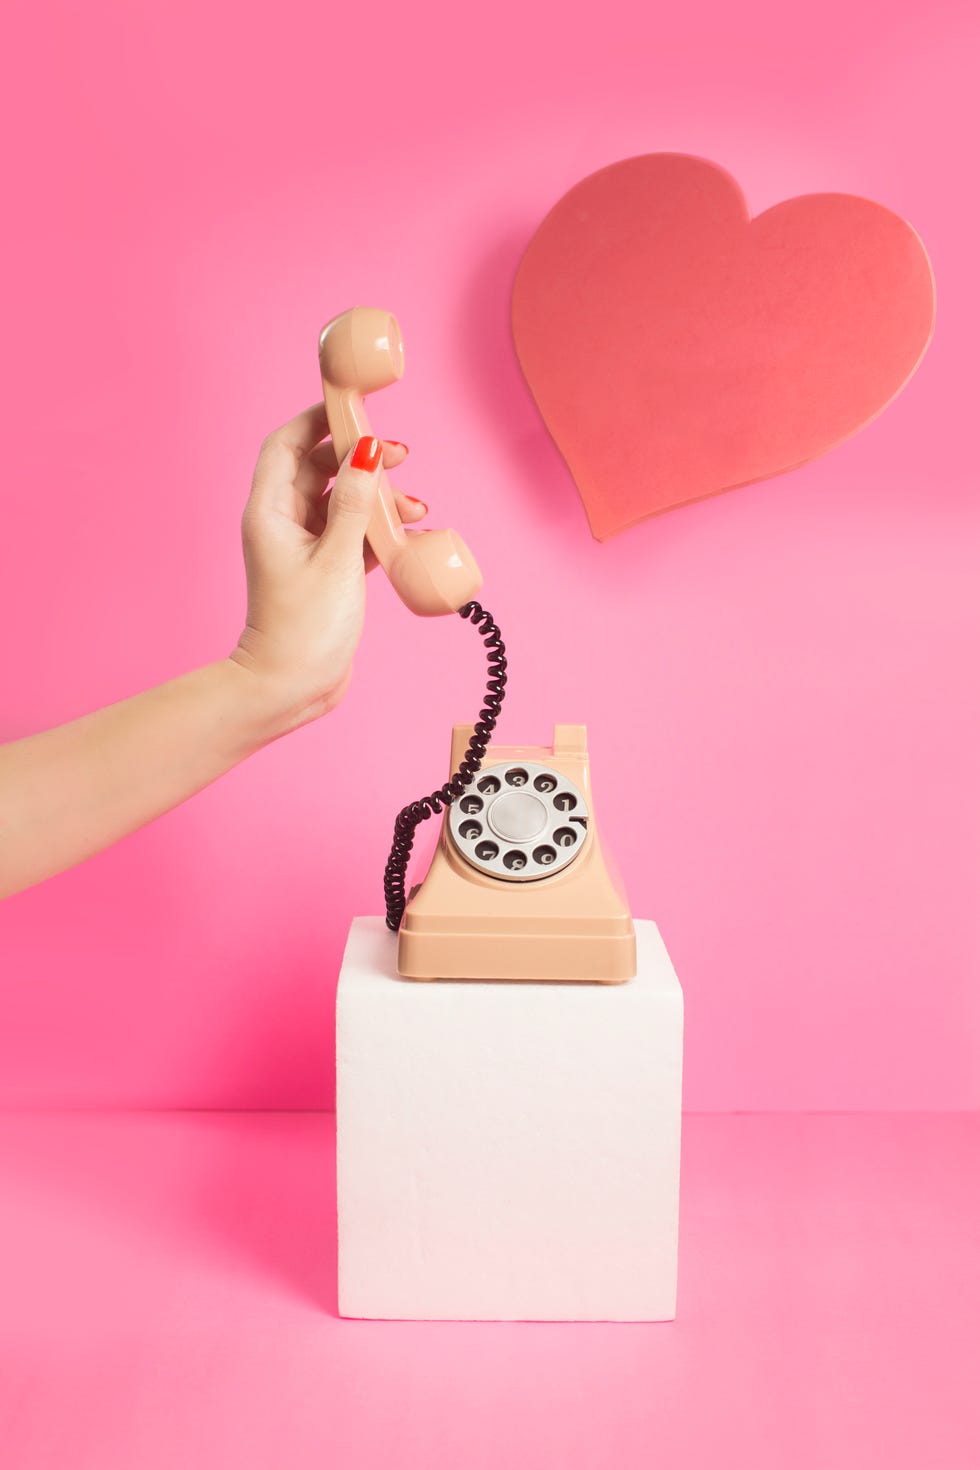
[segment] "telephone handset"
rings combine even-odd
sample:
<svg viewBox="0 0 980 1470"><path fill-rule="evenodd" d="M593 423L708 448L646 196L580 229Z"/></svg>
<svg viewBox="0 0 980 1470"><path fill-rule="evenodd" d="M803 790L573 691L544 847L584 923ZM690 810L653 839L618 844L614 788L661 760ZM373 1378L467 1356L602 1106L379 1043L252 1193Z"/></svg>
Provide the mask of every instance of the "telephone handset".
<svg viewBox="0 0 980 1470"><path fill-rule="evenodd" d="M404 372L404 350L397 319L388 311L356 306L333 319L322 329L319 340L319 359L327 418L338 461L342 461L358 438L371 432L364 405L364 395L395 382ZM407 531L402 525L386 474L382 469L378 503L368 528L367 540L402 601L416 614L432 616L456 612L474 597L483 582L478 566L464 542L453 530Z"/></svg>
<svg viewBox="0 0 980 1470"><path fill-rule="evenodd" d="M453 612L477 627L487 655L488 675L484 704L474 725L454 727L451 772L445 784L402 809L397 818L384 879L387 927L398 932L398 972L407 979L506 979L620 982L635 974L635 935L625 898L607 863L592 815L585 727L556 725L553 747L496 747L489 744L505 694L507 662L503 639L491 613L473 598L482 584L479 569L462 540L451 530L412 532L402 526L386 475L381 472L378 502L366 538L403 602L416 613L430 616ZM359 437L370 432L363 396L400 378L404 368L403 344L396 318L386 311L358 306L331 320L320 333L319 358L329 429L340 461ZM406 897L405 878L418 824L444 812L443 830L426 879Z"/></svg>

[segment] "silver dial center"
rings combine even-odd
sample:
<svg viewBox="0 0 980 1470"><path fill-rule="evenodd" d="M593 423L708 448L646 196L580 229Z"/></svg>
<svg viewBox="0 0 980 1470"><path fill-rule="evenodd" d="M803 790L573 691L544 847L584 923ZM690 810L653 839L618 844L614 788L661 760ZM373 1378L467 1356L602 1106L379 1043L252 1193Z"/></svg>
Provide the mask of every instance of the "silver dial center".
<svg viewBox="0 0 980 1470"><path fill-rule="evenodd" d="M544 803L530 792L515 790L499 796L493 801L488 809L487 820L494 833L506 841L525 842L533 839L545 830L548 822L548 813Z"/></svg>

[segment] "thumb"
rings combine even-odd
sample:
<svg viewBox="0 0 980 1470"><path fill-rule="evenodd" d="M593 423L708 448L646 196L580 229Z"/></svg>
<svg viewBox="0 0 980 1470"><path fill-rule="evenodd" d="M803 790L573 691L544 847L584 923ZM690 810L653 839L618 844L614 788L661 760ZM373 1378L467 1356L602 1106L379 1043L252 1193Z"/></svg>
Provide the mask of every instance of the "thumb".
<svg viewBox="0 0 980 1470"><path fill-rule="evenodd" d="M340 466L328 500L326 525L317 549L340 561L362 559L364 538L377 500L382 454L382 442L373 436L362 436Z"/></svg>

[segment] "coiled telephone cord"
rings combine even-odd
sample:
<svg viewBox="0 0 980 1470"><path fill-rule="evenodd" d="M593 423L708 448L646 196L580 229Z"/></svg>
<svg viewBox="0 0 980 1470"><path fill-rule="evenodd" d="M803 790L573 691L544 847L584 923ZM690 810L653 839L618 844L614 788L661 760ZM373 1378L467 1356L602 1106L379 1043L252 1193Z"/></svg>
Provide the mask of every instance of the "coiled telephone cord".
<svg viewBox="0 0 980 1470"><path fill-rule="evenodd" d="M435 791L403 808L396 818L391 848L384 874L384 889L387 927L394 932L398 930L406 904L405 879L418 825L452 804L472 782L480 768L501 709L507 680L505 647L493 615L473 599L459 609L458 615L478 627L487 650L488 680L484 701L464 758L451 779Z"/></svg>

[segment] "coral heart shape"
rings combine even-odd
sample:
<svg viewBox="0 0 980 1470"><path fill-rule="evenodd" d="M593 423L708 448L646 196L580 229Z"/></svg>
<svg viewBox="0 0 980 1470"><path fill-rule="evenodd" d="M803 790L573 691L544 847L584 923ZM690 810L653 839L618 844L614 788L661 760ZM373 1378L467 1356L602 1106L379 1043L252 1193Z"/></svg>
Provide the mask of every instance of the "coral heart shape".
<svg viewBox="0 0 980 1470"><path fill-rule="evenodd" d="M915 230L891 210L861 197L831 193L793 197L752 218L737 182L716 164L693 156L665 153L627 159L600 170L573 187L546 216L521 258L513 287L512 324L518 359L542 417L572 473L595 537L601 541L659 512L798 467L854 434L878 414L908 381L928 346L935 316L935 286L928 256Z"/></svg>

